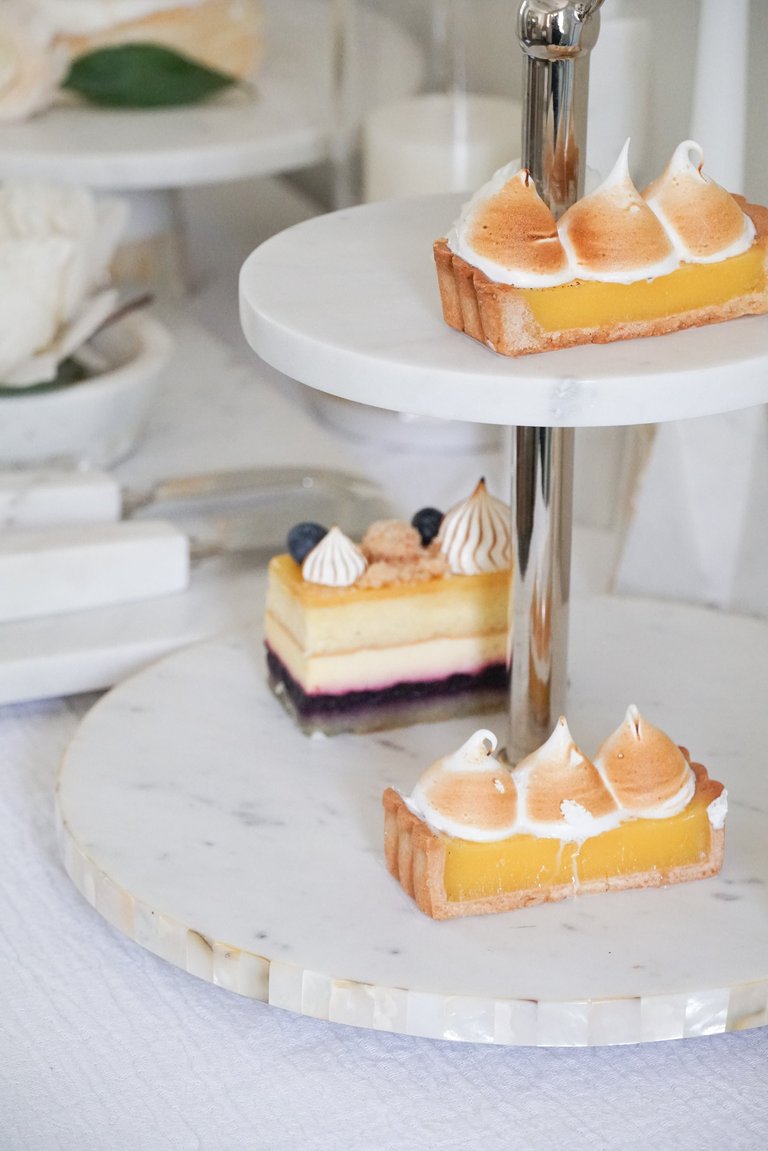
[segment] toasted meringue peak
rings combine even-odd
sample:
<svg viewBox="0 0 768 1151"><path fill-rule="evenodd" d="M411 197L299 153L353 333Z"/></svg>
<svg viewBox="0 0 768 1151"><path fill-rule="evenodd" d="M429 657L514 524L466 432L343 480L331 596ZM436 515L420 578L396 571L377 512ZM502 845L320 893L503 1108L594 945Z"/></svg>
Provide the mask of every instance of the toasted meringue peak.
<svg viewBox="0 0 768 1151"><path fill-rule="evenodd" d="M666 734L643 719L635 705L630 705L622 724L601 746L595 759L595 764L619 805L631 815L648 818L663 818L675 814L687 805L695 790L695 776L683 752Z"/></svg>
<svg viewBox="0 0 768 1151"><path fill-rule="evenodd" d="M754 223L742 212L733 195L703 174L703 149L695 141L686 140L676 148L665 171L643 191L643 198L662 224L673 244L679 259L688 262L710 263L740 254L751 246L755 235Z"/></svg>
<svg viewBox="0 0 768 1151"><path fill-rule="evenodd" d="M302 575L305 581L326 586L340 587L351 586L367 568L367 561L359 549L337 526L333 526L305 558L302 567Z"/></svg>
<svg viewBox="0 0 768 1151"><path fill-rule="evenodd" d="M543 287L560 285L571 279L572 274L552 213L540 196L528 171L512 163L497 171L488 183L478 190L463 208L446 241L450 249L496 282L514 284L519 287Z"/></svg>
<svg viewBox="0 0 768 1151"><path fill-rule="evenodd" d="M519 763L513 771L513 777L524 800L524 820L529 829L537 834L547 834L546 826L551 825L551 834L566 838L578 838L581 831L594 835L596 821L607 821L614 826L619 818L616 804L595 767L575 743L565 718L561 716L547 742ZM569 834L566 825L570 825L575 834Z"/></svg>
<svg viewBox="0 0 768 1151"><path fill-rule="evenodd" d="M673 272L678 264L673 245L657 217L645 202L630 178L628 162L629 140L627 140L611 173L595 191L583 197L568 209L560 219L558 227L563 244L569 256L574 277L607 282L628 283Z"/></svg>
<svg viewBox="0 0 768 1151"><path fill-rule="evenodd" d="M447 512L442 522L438 538L441 553L447 560L451 570L456 574L475 574L509 568L511 561L511 534L509 506L489 493L482 478L470 497L456 505Z"/></svg>
<svg viewBox="0 0 768 1151"><path fill-rule="evenodd" d="M517 814L517 795L511 772L493 756L497 743L495 735L487 730L478 730L455 752L439 760L426 770L417 783L410 798L405 801L410 810L434 829L458 838L465 838L477 842L489 842L505 838L514 832Z"/></svg>

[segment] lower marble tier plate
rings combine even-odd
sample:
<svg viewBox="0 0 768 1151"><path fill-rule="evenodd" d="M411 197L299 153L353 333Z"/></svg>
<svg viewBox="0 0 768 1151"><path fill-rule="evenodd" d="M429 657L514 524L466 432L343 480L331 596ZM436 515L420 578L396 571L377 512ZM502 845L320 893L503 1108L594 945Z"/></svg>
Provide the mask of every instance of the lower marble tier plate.
<svg viewBox="0 0 768 1151"><path fill-rule="evenodd" d="M320 1019L419 1036L512 1045L592 1045L673 1039L743 1029L768 1023L768 855L764 849L768 800L763 731L765 685L768 681L768 624L699 609L600 597L573 605L570 719L575 737L589 753L620 722L629 701L691 750L729 790L725 869L714 879L663 889L588 896L507 914L438 923L422 916L384 869L380 793L388 783L408 790L425 764L458 745L474 728L473 720L456 720L377 735L308 739L298 733L265 687L260 636L250 632L190 647L148 668L104 697L85 718L64 758L56 796L65 867L77 887L101 915L136 942L189 972L244 995ZM502 716L480 720L504 737Z"/></svg>

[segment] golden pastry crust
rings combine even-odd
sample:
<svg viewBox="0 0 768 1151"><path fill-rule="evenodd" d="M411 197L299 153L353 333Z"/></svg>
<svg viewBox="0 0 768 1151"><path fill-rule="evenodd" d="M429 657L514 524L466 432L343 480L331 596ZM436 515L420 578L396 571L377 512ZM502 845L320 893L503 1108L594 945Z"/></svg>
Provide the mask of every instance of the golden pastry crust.
<svg viewBox="0 0 768 1151"><path fill-rule="evenodd" d="M443 314L446 324L482 342L501 355L516 356L586 344L603 343L662 334L768 311L768 208L746 203L741 196L733 197L754 222L757 233L754 243L761 248L764 256L766 275L762 288L721 303L700 306L663 316L626 322L547 330L538 323L529 304L531 289L520 289L510 285L493 282L482 272L451 252L444 238L434 242L434 255ZM557 290L578 290L578 280Z"/></svg>
<svg viewBox="0 0 768 1151"><path fill-rule="evenodd" d="M382 797L385 817L384 835L386 867L424 914L437 920L510 911L547 902L557 902L573 895L663 886L710 877L721 869L724 855L724 828L711 830L709 854L697 863L584 881L539 886L470 900L452 901L448 899L444 883L447 837L433 831L408 809L401 795L392 788L387 788ZM691 763L696 776L696 794L708 805L723 792L722 784L710 778L702 765ZM689 759L686 749L681 749Z"/></svg>

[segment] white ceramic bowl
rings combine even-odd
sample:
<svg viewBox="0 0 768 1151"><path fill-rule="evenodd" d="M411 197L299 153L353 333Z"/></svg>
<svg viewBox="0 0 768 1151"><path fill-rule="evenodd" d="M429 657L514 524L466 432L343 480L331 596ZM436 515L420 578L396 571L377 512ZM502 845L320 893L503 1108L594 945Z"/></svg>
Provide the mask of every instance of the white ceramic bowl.
<svg viewBox="0 0 768 1151"><path fill-rule="evenodd" d="M48 464L108 466L125 457L134 447L146 423L155 393L160 372L169 359L173 347L170 333L155 319L143 314L133 314L106 329L91 342L104 356L110 366L105 372L73 385L48 392L0 394L0 466L12 467Z"/></svg>

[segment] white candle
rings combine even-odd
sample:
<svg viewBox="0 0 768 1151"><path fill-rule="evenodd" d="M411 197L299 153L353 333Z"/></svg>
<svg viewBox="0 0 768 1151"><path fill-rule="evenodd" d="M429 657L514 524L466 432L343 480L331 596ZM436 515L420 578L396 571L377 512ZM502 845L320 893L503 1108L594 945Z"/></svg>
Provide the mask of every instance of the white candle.
<svg viewBox="0 0 768 1151"><path fill-rule="evenodd" d="M649 14L641 11L633 15L612 15L614 10L608 3L601 11L601 26L598 40L590 58L587 152L588 164L605 177L610 172L627 137L631 137L630 162L631 173L641 187L657 174L651 167L650 151L653 140L649 110L651 98L652 22Z"/></svg>
<svg viewBox="0 0 768 1151"><path fill-rule="evenodd" d="M733 0L725 7L716 0L702 0L698 39L691 135L705 150L705 173L735 193L743 191L746 141L747 99L746 95L748 58L751 34L749 0Z"/></svg>
<svg viewBox="0 0 768 1151"><path fill-rule="evenodd" d="M496 170L520 154L522 127L522 107L520 102L492 96L435 93L408 98L376 109L365 121L363 131L363 195L367 201L446 191L471 191L483 184Z"/></svg>

